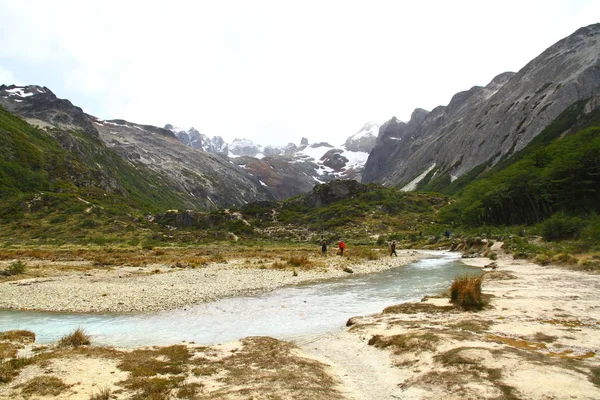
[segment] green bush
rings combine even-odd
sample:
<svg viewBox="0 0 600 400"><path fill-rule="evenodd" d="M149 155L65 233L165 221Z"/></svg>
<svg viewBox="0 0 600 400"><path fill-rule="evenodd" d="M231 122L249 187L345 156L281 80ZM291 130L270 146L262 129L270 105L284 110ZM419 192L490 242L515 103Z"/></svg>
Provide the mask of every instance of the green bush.
<svg viewBox="0 0 600 400"><path fill-rule="evenodd" d="M565 239L577 238L579 236L580 232L586 225L585 221L578 217L571 217L563 213L556 213L542 223L541 228L542 237L547 241L555 241Z"/></svg>
<svg viewBox="0 0 600 400"><path fill-rule="evenodd" d="M9 275L17 275L22 274L25 272L26 268L26 264L21 261L16 261L12 263L11 263L7 271Z"/></svg>

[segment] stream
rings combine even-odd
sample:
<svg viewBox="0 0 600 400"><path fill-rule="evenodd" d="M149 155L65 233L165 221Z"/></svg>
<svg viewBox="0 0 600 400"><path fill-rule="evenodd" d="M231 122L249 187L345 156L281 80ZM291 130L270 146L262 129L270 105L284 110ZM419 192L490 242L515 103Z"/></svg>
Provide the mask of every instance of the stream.
<svg viewBox="0 0 600 400"><path fill-rule="evenodd" d="M300 341L342 329L350 317L375 313L388 306L410 301L419 301L424 295L434 295L448 289L453 279L459 275L480 273L480 269L461 264L459 253L441 252L430 252L433 258L423 259L405 266L373 274L351 276L314 283L286 287L255 296L234 297L181 309L149 313L109 314L52 313L44 312L0 310L0 331L18 329L23 329L36 332L36 343L54 343L80 326L92 337L93 344L126 347L176 344L184 341L207 345L227 342L249 336L269 336L285 340Z"/></svg>

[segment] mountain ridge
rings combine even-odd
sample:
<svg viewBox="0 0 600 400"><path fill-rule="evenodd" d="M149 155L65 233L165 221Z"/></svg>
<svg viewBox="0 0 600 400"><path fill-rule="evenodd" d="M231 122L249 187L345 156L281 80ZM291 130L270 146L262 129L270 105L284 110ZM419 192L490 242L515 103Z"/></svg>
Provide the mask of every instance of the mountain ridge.
<svg viewBox="0 0 600 400"><path fill-rule="evenodd" d="M408 122L401 122L393 118L382 125L377 142L366 163L362 182L375 182L403 187L410 189L423 179L438 179L443 175L449 184L481 164L492 166L523 148L566 108L578 101L591 98L600 91L600 23L579 29L547 49L516 73L503 73L498 75L485 87L475 86L468 90L455 94L447 106L439 106L428 112L416 109Z"/></svg>

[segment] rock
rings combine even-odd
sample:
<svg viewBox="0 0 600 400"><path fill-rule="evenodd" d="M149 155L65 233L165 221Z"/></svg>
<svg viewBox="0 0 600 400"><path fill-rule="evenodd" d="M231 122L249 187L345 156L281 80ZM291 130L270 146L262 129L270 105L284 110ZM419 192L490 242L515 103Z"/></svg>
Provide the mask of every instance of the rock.
<svg viewBox="0 0 600 400"><path fill-rule="evenodd" d="M490 263L484 266L483 268L490 268L494 270L497 269L498 266L496 262L491 262L493 263Z"/></svg>
<svg viewBox="0 0 600 400"><path fill-rule="evenodd" d="M346 266L343 270L344 272L352 274L354 272L351 268L347 267Z"/></svg>

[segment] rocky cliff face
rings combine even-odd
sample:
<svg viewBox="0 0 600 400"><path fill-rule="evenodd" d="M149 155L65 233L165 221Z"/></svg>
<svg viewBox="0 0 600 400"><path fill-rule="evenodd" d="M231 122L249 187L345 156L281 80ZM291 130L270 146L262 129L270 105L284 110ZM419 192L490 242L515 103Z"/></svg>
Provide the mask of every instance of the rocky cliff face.
<svg viewBox="0 0 600 400"><path fill-rule="evenodd" d="M123 159L153 178L162 191L166 188L177 195L188 208L212 209L236 205L242 205L253 201L272 200L273 196L256 178L233 164L225 157L185 146L171 130L119 120L103 121L86 114L67 100L58 99L49 89L36 86L19 87L1 85L0 90L0 104L10 112L26 120L31 124L45 128L66 150L78 152L82 156L94 160L94 153L101 152L116 153ZM123 191L118 182L112 177L104 186ZM78 140L78 134L84 134L95 144L91 148L88 141Z"/></svg>
<svg viewBox="0 0 600 400"><path fill-rule="evenodd" d="M363 175L363 182L377 182L389 185L399 185L409 190L415 188L416 184L426 176L434 178L445 175L453 180L480 165L491 166L523 148L564 110L575 102L592 98L600 92L600 23L580 29L552 46L516 73L504 73L497 76L485 87L474 87L467 91L456 94L447 106L440 106L430 112L420 109L415 110L408 122L401 122L394 118L381 126L375 147L368 158Z"/></svg>
<svg viewBox="0 0 600 400"><path fill-rule="evenodd" d="M107 121L95 120L94 124L106 145L134 164L150 169L161 178L163 184L173 190L185 195L189 200L190 207L197 207L208 209L244 204L255 201L269 200L273 199L271 193L260 184L259 180L242 169L230 163L226 157L192 148L181 143L170 130L118 120Z"/></svg>

